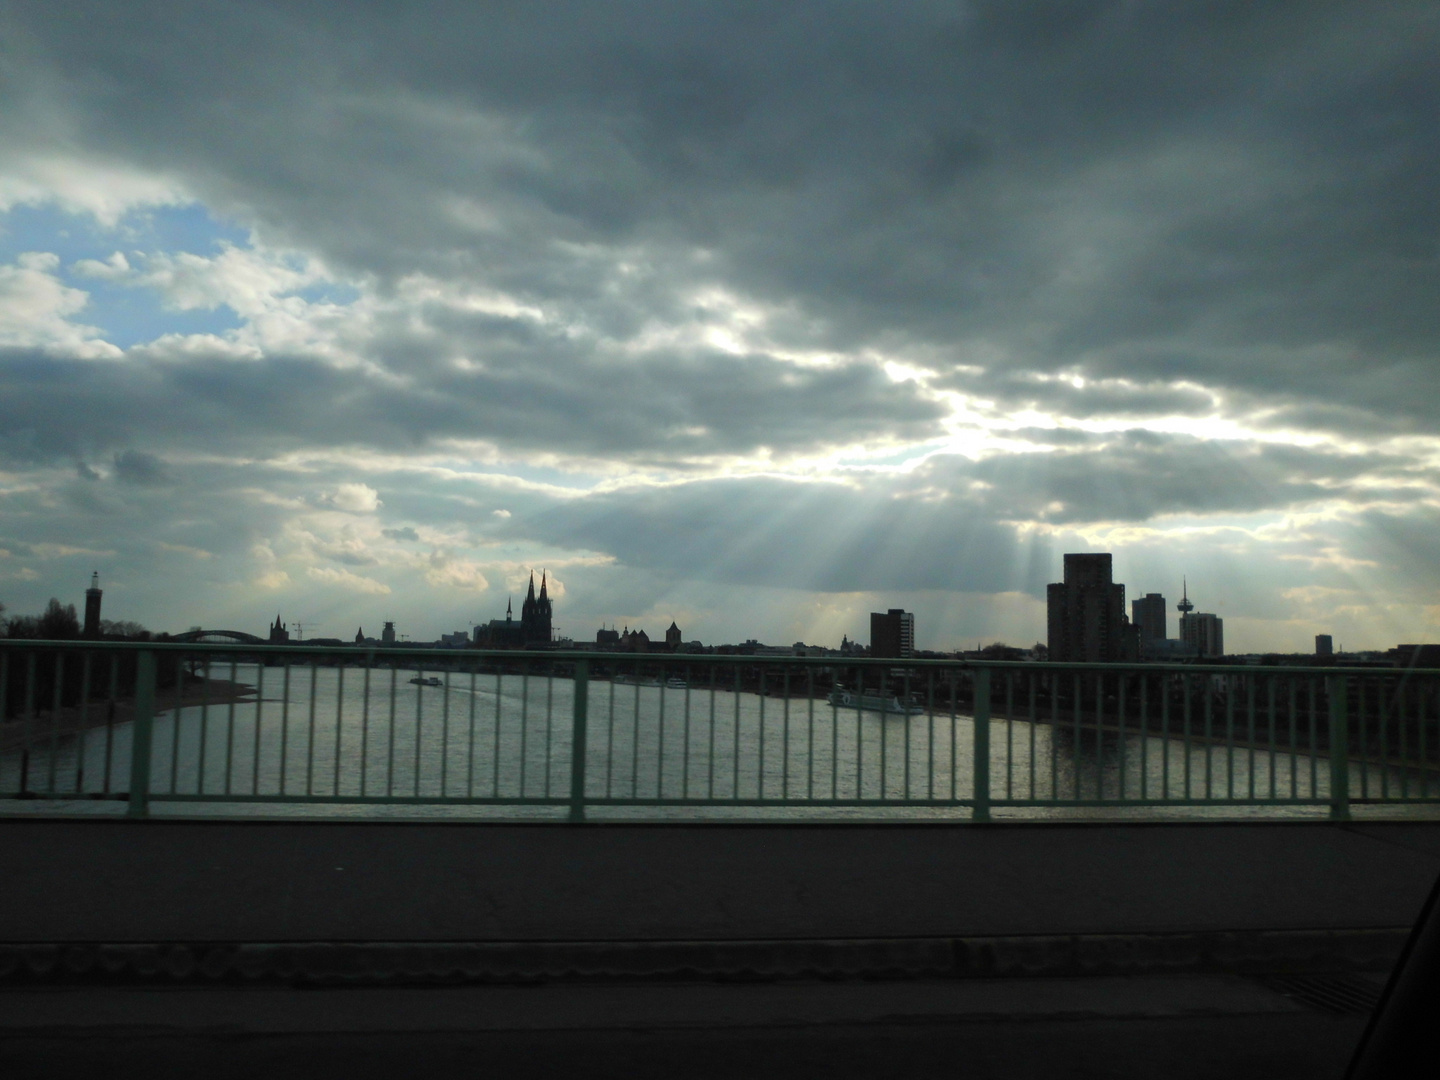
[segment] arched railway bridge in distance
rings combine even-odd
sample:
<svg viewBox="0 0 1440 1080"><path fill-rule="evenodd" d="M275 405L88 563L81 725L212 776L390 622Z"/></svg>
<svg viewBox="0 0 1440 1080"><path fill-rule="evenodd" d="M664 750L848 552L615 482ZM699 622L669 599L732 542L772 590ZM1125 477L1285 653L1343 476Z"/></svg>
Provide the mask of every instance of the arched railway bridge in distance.
<svg viewBox="0 0 1440 1080"><path fill-rule="evenodd" d="M175 635L169 640L180 643L231 644L262 645L270 644L269 640L241 631L214 629L198 629Z"/></svg>

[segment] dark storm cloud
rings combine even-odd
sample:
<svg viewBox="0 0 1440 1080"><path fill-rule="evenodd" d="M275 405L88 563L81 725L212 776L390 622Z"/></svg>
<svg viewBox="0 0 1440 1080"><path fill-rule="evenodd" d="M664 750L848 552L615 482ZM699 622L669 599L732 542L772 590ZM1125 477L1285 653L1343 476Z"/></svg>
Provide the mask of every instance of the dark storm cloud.
<svg viewBox="0 0 1440 1080"><path fill-rule="evenodd" d="M915 349L943 374L981 354L994 374L1070 371L1147 388L1110 395L1041 391L1025 379L992 381L997 393L1077 414L1205 411L1204 391L1258 399L1327 430L1437 430L1428 396L1438 338L1440 85L1432 76L1440 13L1433 4L995 3L963 5L813 4L259 4L33 5L4 15L5 136L12 154L74 145L175 176L215 206L381 285L416 271L497 287L621 339L680 310L686 287L708 281L799 313L771 328L784 345ZM643 407L585 429L597 453L615 446L612 425L718 425L666 404L663 382L632 396ZM734 416L774 389L764 364L718 371ZM574 411L561 396L541 405L540 431L568 428ZM417 419L450 428L442 379ZM885 402L874 382L850 388L859 415ZM609 375L588 369L576 395L604 391ZM809 421L838 431L851 419L832 410Z"/></svg>
<svg viewBox="0 0 1440 1080"><path fill-rule="evenodd" d="M115 476L121 483L146 487L156 487L168 485L173 481L162 460L154 455L137 450L127 450L114 455L113 463Z"/></svg>
<svg viewBox="0 0 1440 1080"><path fill-rule="evenodd" d="M425 378L400 382L358 369L342 369L312 358L272 356L252 361L204 355L107 363L59 359L23 350L0 350L0 458L41 463L133 445L178 446L224 452L265 454L294 448L363 445L404 452L447 439L493 440L511 448L582 454L686 456L816 448L833 441L888 436L924 438L934 434L941 407L917 394L914 384L890 382L874 364L855 361L822 368L796 368L768 357L695 354L608 361L551 352L549 366L496 356L491 364L467 370L434 365ZM116 458L117 473L126 480L149 477L142 459L127 451ZM850 416L857 401L865 410Z"/></svg>

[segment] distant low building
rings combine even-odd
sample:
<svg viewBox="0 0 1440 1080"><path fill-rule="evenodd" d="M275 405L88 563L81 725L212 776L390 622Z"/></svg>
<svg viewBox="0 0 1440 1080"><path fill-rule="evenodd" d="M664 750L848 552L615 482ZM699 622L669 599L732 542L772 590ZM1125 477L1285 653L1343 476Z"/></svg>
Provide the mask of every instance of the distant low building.
<svg viewBox="0 0 1440 1080"><path fill-rule="evenodd" d="M478 625L474 628L474 642L478 647L491 649L514 648L523 648L526 644L523 624L513 619L513 602L507 598L507 609L505 618L501 620L497 619Z"/></svg>
<svg viewBox="0 0 1440 1080"><path fill-rule="evenodd" d="M462 630L453 632L449 634L442 634L439 643L441 647L448 648L464 648L471 642L471 635L467 632Z"/></svg>
<svg viewBox="0 0 1440 1080"><path fill-rule="evenodd" d="M620 646L620 632L613 628L607 629L602 626L596 633L596 647L603 650L617 650Z"/></svg>

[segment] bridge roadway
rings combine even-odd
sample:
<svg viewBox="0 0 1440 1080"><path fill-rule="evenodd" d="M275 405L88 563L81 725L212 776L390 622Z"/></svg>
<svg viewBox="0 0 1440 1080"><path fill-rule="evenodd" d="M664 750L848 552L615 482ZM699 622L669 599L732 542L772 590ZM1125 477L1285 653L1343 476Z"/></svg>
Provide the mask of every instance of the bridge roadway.
<svg viewBox="0 0 1440 1080"><path fill-rule="evenodd" d="M1339 1076L1365 1014L1324 1012L1258 977L1296 971L1377 988L1440 869L1440 822L887 824L509 824L10 818L1 820L0 1054L39 1076L130 1061L150 1074L307 1075L338 1065L354 1076L450 1075L480 1054L507 1075L750 1076L952 1075L985 1076Z"/></svg>

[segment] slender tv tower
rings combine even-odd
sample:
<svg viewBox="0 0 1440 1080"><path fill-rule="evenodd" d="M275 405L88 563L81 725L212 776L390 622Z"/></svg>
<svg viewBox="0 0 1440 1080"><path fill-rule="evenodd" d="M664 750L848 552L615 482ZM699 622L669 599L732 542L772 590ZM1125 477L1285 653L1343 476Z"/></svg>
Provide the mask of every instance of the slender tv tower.
<svg viewBox="0 0 1440 1080"><path fill-rule="evenodd" d="M1177 603L1177 610L1180 612L1182 620L1191 612L1194 610L1194 604L1188 600L1188 582L1182 577L1182 600Z"/></svg>

